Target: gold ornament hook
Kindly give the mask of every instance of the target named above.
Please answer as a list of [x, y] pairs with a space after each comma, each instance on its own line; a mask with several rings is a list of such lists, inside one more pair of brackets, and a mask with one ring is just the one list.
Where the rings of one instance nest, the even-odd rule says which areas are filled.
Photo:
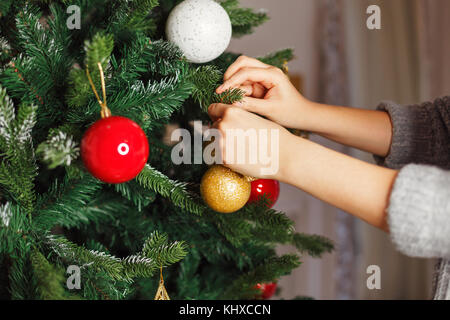
[[170, 300], [170, 298], [164, 286], [164, 281], [162, 271], [162, 267], [160, 267], [160, 283], [154, 299], [155, 300]]
[[92, 89], [97, 99], [97, 100], [101, 107], [101, 117], [104, 118], [110, 117], [112, 115], [111, 112], [107, 106], [106, 95], [106, 88], [104, 74], [102, 66], [100, 62], [98, 62], [98, 66], [100, 74], [102, 91], [103, 99], [103, 101], [101, 100], [99, 95], [96, 89], [92, 79], [90, 75], [89, 68], [87, 65], [86, 72], [87, 76]]

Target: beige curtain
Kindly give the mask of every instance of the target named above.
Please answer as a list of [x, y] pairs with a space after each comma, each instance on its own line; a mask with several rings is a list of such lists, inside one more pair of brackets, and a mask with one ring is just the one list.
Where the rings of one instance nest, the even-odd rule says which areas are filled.
[[450, 31], [450, 21], [449, 17], [450, 11], [450, 1], [446, 0], [415, 0], [417, 13], [420, 62], [420, 69], [421, 73], [420, 82], [420, 95], [423, 100], [427, 100], [450, 94], [450, 41], [448, 41], [448, 35]]
[[[444, 62], [449, 63], [448, 44], [435, 46], [439, 43], [446, 43], [443, 31], [444, 24], [450, 29], [444, 15], [444, 7], [448, 7], [448, 1], [406, 0], [377, 0], [346, 0], [347, 55], [349, 61], [354, 62], [350, 65], [351, 97], [351, 104], [356, 107], [373, 108], [382, 100], [390, 100], [403, 104], [417, 103], [438, 95], [444, 91], [444, 77], [448, 77], [448, 72], [443, 70]], [[431, 286], [434, 261], [409, 258], [396, 251], [387, 235], [359, 221], [356, 238], [359, 245], [357, 263], [359, 269], [356, 285], [358, 292], [357, 297], [364, 299], [431, 299]], [[366, 280], [365, 268], [370, 264], [380, 265], [382, 272], [382, 290], [368, 291], [364, 284]], [[364, 27], [366, 14], [364, 9], [373, 4], [379, 5], [382, 13], [382, 30], [372, 31]], [[370, 155], [352, 151], [352, 155], [368, 161], [372, 160]], [[447, 54], [440, 50], [441, 46], [447, 46]]]

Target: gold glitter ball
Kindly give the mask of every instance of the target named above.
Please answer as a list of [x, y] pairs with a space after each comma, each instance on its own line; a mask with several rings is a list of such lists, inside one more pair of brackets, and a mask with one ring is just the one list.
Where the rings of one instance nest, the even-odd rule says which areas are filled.
[[224, 213], [231, 213], [237, 211], [246, 205], [250, 197], [251, 189], [251, 183], [247, 180], [245, 176], [239, 174], [221, 165], [214, 165], [206, 172], [202, 178], [200, 189], [201, 194], [206, 204], [212, 209], [217, 212]]

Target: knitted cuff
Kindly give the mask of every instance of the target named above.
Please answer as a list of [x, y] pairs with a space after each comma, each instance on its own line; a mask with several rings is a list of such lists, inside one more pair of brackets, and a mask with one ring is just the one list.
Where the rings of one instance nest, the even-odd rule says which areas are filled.
[[405, 254], [410, 256], [431, 258], [435, 257], [450, 258], [450, 172], [433, 167], [416, 165], [408, 165], [401, 170], [394, 185], [388, 210], [388, 221], [392, 240], [398, 249]]
[[432, 150], [433, 132], [432, 124], [430, 122], [430, 115], [427, 108], [422, 105], [404, 106], [389, 102], [383, 102], [378, 106], [377, 110], [388, 112], [393, 126], [393, 133], [392, 142], [389, 154], [386, 158], [375, 156], [376, 162], [380, 165], [395, 169], [399, 169], [410, 163], [426, 163], [425, 159], [429, 159]]

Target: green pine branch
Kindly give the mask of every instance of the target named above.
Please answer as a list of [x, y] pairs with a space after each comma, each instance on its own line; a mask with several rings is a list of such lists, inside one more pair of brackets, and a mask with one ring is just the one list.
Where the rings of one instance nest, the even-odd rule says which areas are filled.
[[110, 86], [116, 90], [120, 90], [125, 85], [126, 87], [141, 77], [140, 76], [148, 71], [147, 66], [150, 62], [152, 57], [148, 57], [145, 53], [152, 44], [150, 39], [146, 37], [139, 37], [129, 45], [125, 44], [121, 51], [120, 57], [114, 54], [111, 58], [111, 63], [113, 74], [110, 80]]
[[317, 235], [309, 235], [302, 233], [294, 233], [291, 243], [300, 251], [308, 254], [313, 257], [319, 257], [323, 254], [332, 252], [334, 248], [333, 242], [325, 237]]
[[169, 179], [169, 178], [149, 165], [147, 164], [136, 179], [140, 185], [156, 192], [162, 196], [171, 200], [174, 205], [195, 214], [200, 215], [206, 210], [206, 207], [200, 202], [196, 196], [187, 190], [187, 184]]
[[73, 181], [66, 179], [61, 182], [57, 180], [47, 194], [40, 201], [40, 206], [35, 214], [34, 223], [36, 227], [45, 230], [49, 230], [56, 225], [63, 226], [69, 228], [74, 227], [78, 227], [82, 224], [94, 223], [98, 223], [106, 219], [110, 219], [110, 213], [103, 208], [98, 206], [99, 191], [102, 187], [102, 183], [89, 175], [87, 175], [78, 181]]
[[[18, 44], [21, 46], [24, 57], [24, 61], [27, 66], [22, 66], [23, 77], [30, 85], [39, 97], [45, 101], [53, 98], [57, 100], [61, 86], [65, 81], [72, 62], [71, 56], [68, 54], [67, 49], [70, 45], [70, 33], [67, 28], [57, 27], [65, 20], [63, 11], [52, 7], [53, 20], [47, 19], [49, 28], [43, 26], [40, 20], [41, 14], [38, 7], [31, 5], [27, 5], [24, 9], [19, 12], [16, 18], [16, 24], [18, 32]], [[20, 63], [15, 63], [18, 68]]]
[[3, 62], [4, 63], [10, 59], [11, 48], [6, 38], [0, 37], [0, 66]]
[[161, 234], [155, 231], [150, 236], [144, 243], [143, 249], [141, 254], [145, 257], [149, 258], [156, 262], [157, 265], [161, 267], [167, 266], [175, 263], [183, 259], [187, 255], [186, 246], [183, 241], [180, 242], [176, 241], [170, 244], [168, 242], [168, 238], [167, 234]]
[[216, 88], [218, 87], [219, 83], [222, 79], [223, 75], [221, 71], [215, 66], [208, 65], [196, 68], [191, 72], [190, 79], [194, 85], [194, 89], [192, 95], [194, 101], [198, 103], [205, 112], [211, 103], [212, 103]]
[[137, 32], [147, 34], [152, 34], [157, 28], [156, 22], [149, 18], [149, 16], [153, 9], [159, 5], [159, 0], [135, 0], [133, 1], [115, 1], [114, 11], [109, 20], [108, 32], [110, 32], [120, 38]]
[[253, 33], [254, 28], [259, 26], [266, 22], [269, 18], [267, 14], [263, 11], [256, 11], [252, 9], [248, 8], [243, 8], [239, 7], [239, 0], [222, 0], [221, 4], [227, 12], [230, 18], [233, 29], [233, 37], [240, 37], [247, 34]]
[[38, 251], [35, 249], [31, 251], [31, 263], [33, 268], [33, 272], [36, 279], [37, 285], [37, 289], [39, 293], [41, 299], [46, 300], [66, 300], [71, 298], [66, 292], [64, 286], [65, 280], [64, 271], [59, 269], [48, 262], [46, 258]]
[[135, 180], [120, 184], [115, 184], [114, 187], [115, 191], [121, 194], [125, 198], [133, 203], [137, 207], [138, 211], [143, 211], [143, 209], [155, 200], [156, 196], [155, 192], [141, 187]]
[[192, 86], [189, 82], [181, 80], [181, 75], [178, 73], [173, 76], [157, 82], [150, 82], [146, 85], [141, 81], [137, 81], [127, 90], [118, 92], [110, 98], [109, 107], [113, 113], [124, 115], [136, 120], [145, 130], [157, 125], [167, 123], [174, 112], [180, 109], [186, 99], [191, 95], [192, 90]]
[[112, 35], [100, 32], [95, 34], [92, 40], [85, 41], [84, 47], [86, 55], [84, 61], [84, 69], [75, 68], [70, 71], [69, 78], [69, 89], [66, 98], [69, 106], [76, 107], [82, 107], [86, 105], [89, 99], [94, 97], [86, 72], [88, 70], [99, 95], [101, 95], [101, 89], [100, 72], [97, 64], [100, 63], [104, 71], [105, 77], [108, 77], [109, 71], [109, 65], [112, 51], [114, 47], [114, 40]]
[[149, 72], [156, 75], [163, 76], [168, 76], [173, 74], [178, 73], [182, 70], [187, 70], [188, 63], [184, 58], [183, 52], [174, 44], [170, 42], [166, 41], [159, 40], [153, 42], [148, 46], [144, 52], [145, 58], [147, 62], [147, 67]]
[[[123, 63], [119, 64], [114, 56], [112, 58], [111, 67], [108, 72], [112, 74], [111, 80], [107, 79], [108, 106], [114, 114], [126, 116], [136, 121], [146, 130], [158, 125], [166, 123], [174, 112], [180, 109], [184, 102], [192, 94], [192, 84], [185, 80], [187, 72], [187, 63], [181, 59], [182, 55], [179, 50], [171, 43], [160, 41], [148, 44], [140, 40], [137, 47], [132, 50], [124, 49], [124, 54], [130, 59]], [[70, 74], [69, 81], [72, 87], [67, 96], [68, 104], [74, 107], [67, 116], [68, 120], [73, 123], [81, 123], [93, 120], [99, 109], [96, 100], [92, 99], [93, 94], [84, 70], [74, 69]], [[98, 34], [92, 41], [86, 44], [87, 55], [86, 64], [89, 65], [95, 63], [92, 61], [109, 61], [113, 43], [111, 37]], [[153, 73], [163, 77], [158, 81], [150, 81], [146, 84], [141, 80], [135, 79], [146, 73]], [[101, 89], [98, 85], [97, 91]]]
[[13, 0], [3, 0], [0, 4], [0, 18], [6, 16], [8, 14], [12, 4]]
[[218, 95], [215, 91], [220, 84], [224, 74], [215, 66], [207, 65], [209, 66], [202, 66], [195, 69], [191, 72], [190, 79], [194, 85], [194, 89], [192, 95], [193, 99], [199, 104], [202, 109], [206, 112], [208, 107], [213, 103], [219, 103], [232, 104], [237, 101], [239, 101], [243, 98], [244, 94], [240, 89], [231, 89]]
[[263, 244], [276, 244], [276, 243], [293, 245], [300, 253], [306, 253], [313, 257], [320, 257], [322, 254], [331, 252], [334, 247], [332, 241], [324, 237], [316, 235], [309, 235], [295, 232], [293, 221], [287, 217], [285, 213], [268, 208], [264, 198], [259, 203], [246, 206], [238, 212], [233, 214], [233, 216], [224, 218], [220, 216], [216, 218], [218, 227], [222, 234], [235, 246], [240, 247], [245, 243], [249, 241], [253, 241]]
[[71, 163], [78, 158], [80, 150], [77, 143], [73, 140], [73, 137], [62, 131], [57, 131], [52, 133], [46, 141], [40, 144], [36, 150], [36, 154], [41, 158], [43, 162], [47, 163], [49, 169], [53, 169], [59, 166], [70, 166]]
[[201, 261], [201, 254], [197, 248], [190, 248], [189, 253], [183, 261], [181, 261], [176, 281], [178, 289], [178, 296], [183, 297], [187, 300], [194, 299], [198, 299], [201, 295], [201, 282], [200, 275], [197, 271], [200, 265]]
[[30, 243], [24, 237], [14, 237], [16, 242], [13, 250], [10, 256], [11, 262], [9, 270], [9, 287], [11, 294], [11, 299], [16, 300], [26, 300], [35, 298], [37, 295], [37, 290], [36, 281], [33, 274], [31, 263], [29, 258], [30, 252]]
[[18, 109], [17, 116], [11, 99], [7, 95], [6, 90], [0, 86], [0, 151], [3, 155], [0, 165], [0, 183], [11, 196], [16, 201], [23, 206], [30, 216], [33, 209], [34, 203], [36, 197], [34, 189], [34, 179], [37, 174], [37, 169], [32, 142], [32, 130], [36, 121], [36, 112], [37, 108], [33, 105], [23, 104]]
[[259, 283], [266, 283], [275, 281], [281, 277], [286, 275], [299, 266], [300, 262], [297, 255], [284, 255], [280, 257], [271, 257], [252, 270], [234, 280], [230, 286], [224, 292], [222, 299], [255, 299], [257, 295], [257, 291], [255, 285]]
[[78, 264], [81, 267], [88, 265], [92, 268], [106, 272], [112, 279], [118, 280], [122, 280], [126, 278], [123, 273], [123, 266], [120, 259], [104, 252], [89, 250], [81, 246], [79, 246], [61, 236], [47, 235], [45, 238], [45, 244], [51, 248], [54, 253], [65, 261]]
[[162, 266], [168, 266], [181, 260], [187, 254], [185, 244], [181, 242], [177, 242], [169, 243], [166, 235], [161, 235], [155, 231], [145, 242], [142, 252], [138, 254], [128, 256], [121, 259], [107, 253], [93, 250], [89, 250], [70, 241], [61, 236], [49, 235], [45, 236], [45, 243], [62, 259], [67, 262], [76, 263], [81, 267], [88, 268], [107, 273], [112, 279], [119, 281], [131, 282], [138, 277], [151, 277]]
[[88, 68], [91, 74], [91, 77], [96, 78], [94, 77], [100, 78], [98, 67], [98, 63], [101, 63], [103, 70], [106, 71], [109, 65], [110, 60], [112, 51], [114, 47], [114, 39], [112, 35], [108, 34], [104, 34], [100, 32], [100, 33], [95, 34], [91, 41], [85, 41], [85, 47], [86, 57], [84, 63], [86, 68]]

